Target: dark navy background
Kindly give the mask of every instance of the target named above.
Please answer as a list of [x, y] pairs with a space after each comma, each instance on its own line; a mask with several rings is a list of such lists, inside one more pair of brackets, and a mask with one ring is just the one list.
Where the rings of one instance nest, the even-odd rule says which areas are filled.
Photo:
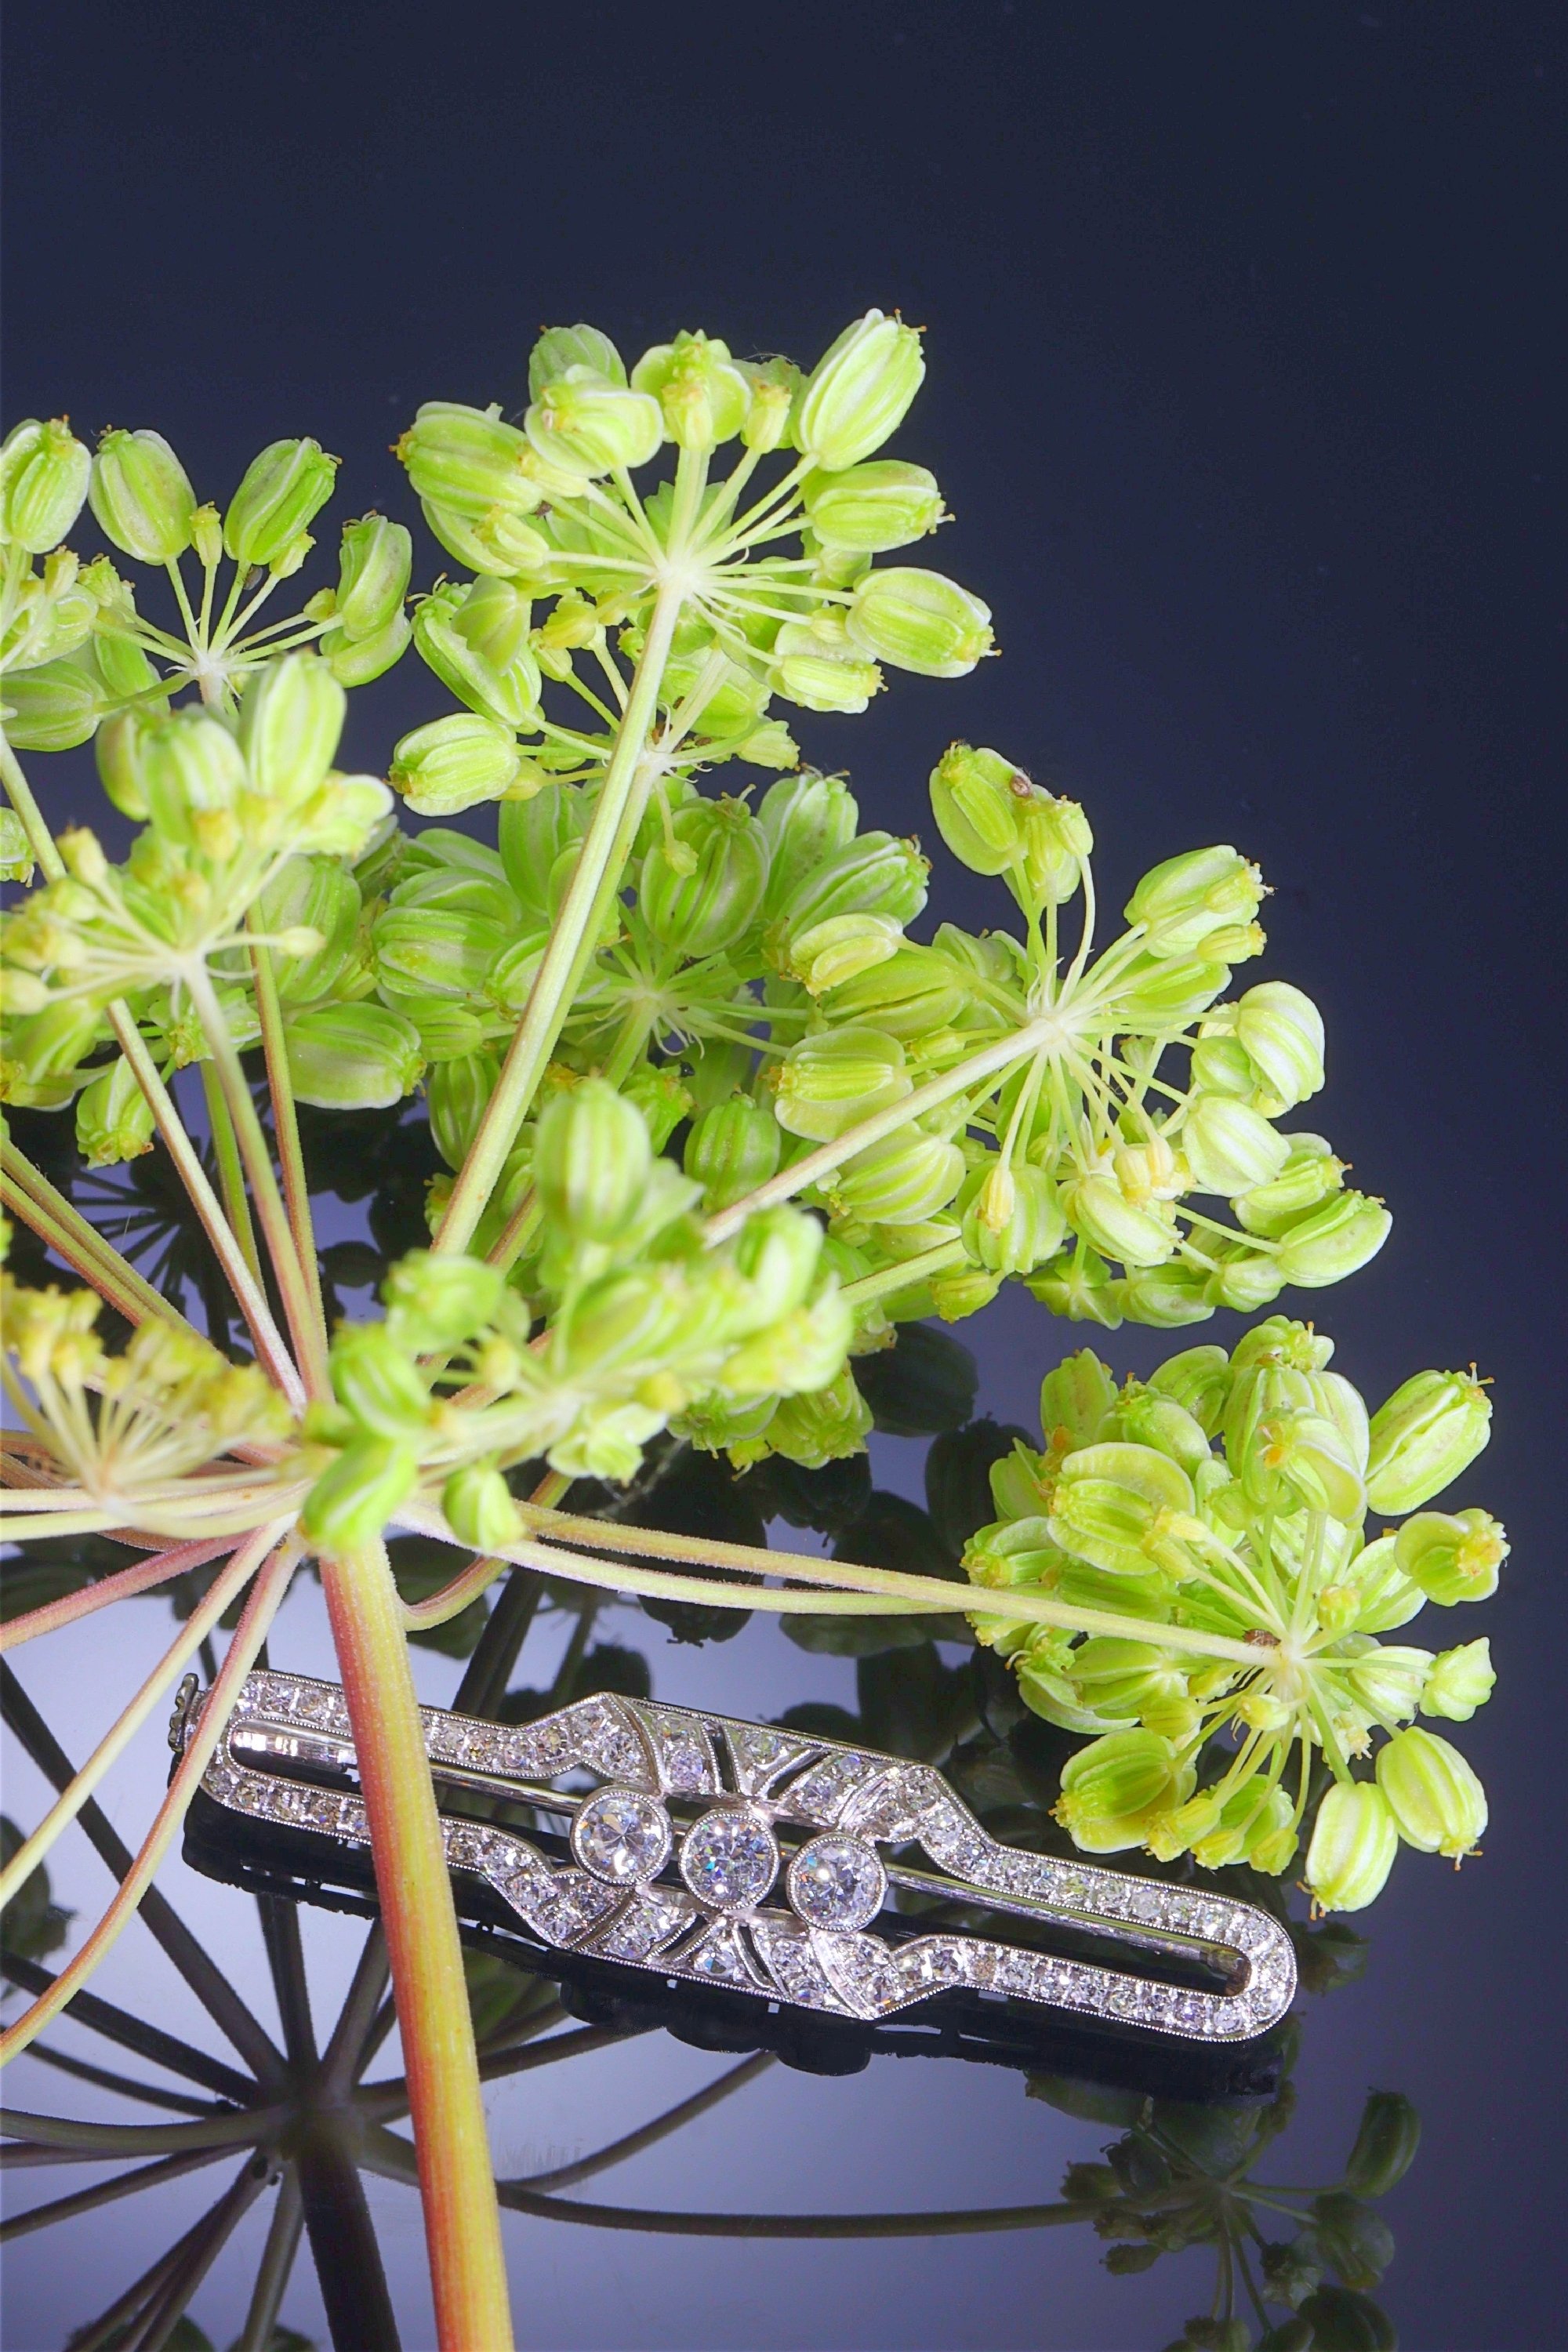
[[[869, 821], [928, 832], [923, 778], [950, 736], [987, 740], [1089, 804], [1108, 900], [1158, 858], [1211, 838], [1244, 846], [1271, 880], [1269, 970], [1308, 987], [1329, 1018], [1331, 1083], [1311, 1115], [1397, 1215], [1389, 1248], [1344, 1289], [1295, 1303], [1339, 1336], [1339, 1364], [1375, 1399], [1415, 1368], [1476, 1360], [1496, 1378], [1496, 1439], [1463, 1493], [1503, 1516], [1516, 1544], [1500, 1600], [1443, 1640], [1490, 1630], [1501, 1677], [1492, 1707], [1458, 1735], [1492, 1793], [1486, 1854], [1462, 1874], [1406, 1855], [1379, 1908], [1367, 1980], [1315, 2009], [1301, 2076], [1356, 2102], [1371, 2082], [1408, 2091], [1426, 2117], [1422, 2158], [1389, 2207], [1401, 2251], [1384, 2294], [1408, 2347], [1541, 2347], [1568, 2344], [1562, 2275], [1562, 1826], [1568, 1772], [1562, 1476], [1563, 903], [1564, 36], [1558, 7], [1499, 6], [874, 5], [689, 10], [608, 7], [55, 4], [14, 16], [9, 35], [5, 411], [163, 429], [206, 496], [223, 497], [263, 441], [310, 431], [344, 457], [339, 514], [410, 506], [387, 446], [424, 397], [519, 403], [528, 342], [541, 323], [588, 317], [632, 352], [685, 324], [809, 362], [849, 317], [874, 301], [929, 328], [930, 378], [899, 450], [934, 464], [957, 517], [932, 558], [992, 602], [1004, 657], [956, 687], [899, 678], [865, 719], [801, 725], [811, 755], [851, 767]], [[1063, 2240], [948, 2242], [977, 2345], [1078, 2343], [1051, 2311]], [[995, 1406], [1018, 1417], [1068, 1333], [1020, 1297], [970, 1328]], [[356, 757], [379, 767], [395, 733], [442, 701], [413, 660], [358, 701]], [[910, 2250], [862, 2253], [859, 2296], [886, 2260], [886, 2330], [858, 2307], [855, 2342], [932, 2341], [910, 2312]], [[1094, 2346], [1142, 2342], [1130, 2314], [1160, 2307], [1143, 2282], [1104, 2281]], [[938, 857], [937, 909], [979, 924], [996, 912], [982, 887]], [[961, 2115], [904, 2093], [897, 2129], [942, 2139]], [[758, 2342], [741, 2311], [691, 2315], [686, 2341]], [[1122, 1332], [1104, 1351], [1133, 1369], [1165, 1344]], [[805, 2313], [782, 2341], [848, 2341]]]

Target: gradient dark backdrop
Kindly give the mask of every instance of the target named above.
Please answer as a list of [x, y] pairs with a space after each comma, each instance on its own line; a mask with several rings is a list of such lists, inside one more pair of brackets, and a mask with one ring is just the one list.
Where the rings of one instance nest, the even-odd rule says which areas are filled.
[[[867, 5], [719, 11], [616, 7], [57, 4], [14, 16], [9, 37], [5, 415], [69, 410], [79, 429], [154, 424], [176, 443], [204, 496], [223, 495], [264, 440], [308, 430], [344, 456], [342, 512], [410, 506], [387, 446], [422, 397], [519, 401], [527, 342], [541, 322], [589, 317], [631, 350], [688, 324], [809, 361], [849, 315], [876, 301], [929, 327], [930, 379], [900, 450], [935, 464], [958, 519], [935, 558], [993, 602], [1005, 657], [958, 688], [901, 680], [866, 719], [802, 728], [816, 757], [850, 762], [872, 822], [921, 825], [925, 772], [952, 734], [989, 740], [1089, 803], [1110, 892], [1158, 857], [1211, 837], [1244, 845], [1273, 881], [1271, 962], [1323, 1004], [1332, 1053], [1321, 1123], [1398, 1219], [1384, 1255], [1319, 1307], [1350, 1374], [1375, 1397], [1420, 1363], [1479, 1360], [1498, 1378], [1496, 1441], [1471, 1485], [1516, 1538], [1504, 1601], [1485, 1612], [1503, 1678], [1494, 1706], [1462, 1735], [1494, 1798], [1486, 1856], [1461, 1875], [1408, 1857], [1382, 1906], [1368, 1983], [1313, 2018], [1310, 2064], [1408, 2089], [1428, 2118], [1423, 2159], [1392, 2208], [1402, 2252], [1387, 2288], [1407, 2347], [1539, 2347], [1567, 2343], [1560, 2257], [1564, 1630], [1561, 1548], [1562, 860], [1563, 16], [1554, 6]], [[1024, 1300], [993, 1324], [986, 1393], [1021, 1415], [1054, 1332]], [[358, 702], [364, 764], [431, 702], [413, 661]], [[984, 900], [942, 860], [945, 910], [984, 920]], [[1125, 1333], [1107, 1351], [1131, 1366], [1150, 1349]], [[1124, 2341], [1109, 2282], [1104, 2342]]]

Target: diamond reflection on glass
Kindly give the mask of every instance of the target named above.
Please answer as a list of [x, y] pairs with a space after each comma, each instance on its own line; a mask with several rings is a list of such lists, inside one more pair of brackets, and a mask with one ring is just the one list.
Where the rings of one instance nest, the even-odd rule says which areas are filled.
[[772, 1886], [779, 1867], [778, 1847], [765, 1817], [748, 1807], [717, 1808], [701, 1816], [686, 1836], [680, 1856], [680, 1872], [689, 1888], [703, 1903], [721, 1911], [745, 1910], [757, 1905]]
[[668, 1814], [656, 1800], [637, 1791], [609, 1785], [584, 1801], [574, 1822], [570, 1842], [576, 1862], [600, 1880], [617, 1885], [651, 1878], [663, 1867], [670, 1851], [671, 1831]]
[[786, 1884], [790, 1902], [796, 1914], [812, 1927], [845, 1931], [861, 1928], [878, 1915], [883, 1904], [887, 1885], [886, 1873], [873, 1848], [862, 1839], [847, 1835], [826, 1835], [812, 1840], [798, 1852], [790, 1864]]

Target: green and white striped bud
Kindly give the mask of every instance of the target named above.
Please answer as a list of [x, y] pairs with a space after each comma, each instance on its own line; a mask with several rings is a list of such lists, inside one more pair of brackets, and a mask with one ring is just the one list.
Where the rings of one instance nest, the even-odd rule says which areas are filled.
[[1232, 1384], [1231, 1361], [1223, 1347], [1205, 1345], [1186, 1349], [1167, 1360], [1150, 1377], [1150, 1388], [1175, 1401], [1195, 1420], [1206, 1437], [1212, 1440], [1219, 1432]]
[[1482, 1384], [1473, 1376], [1458, 1372], [1424, 1371], [1403, 1383], [1372, 1418], [1367, 1480], [1368, 1501], [1374, 1510], [1400, 1514], [1416, 1509], [1450, 1484], [1479, 1454], [1489, 1441], [1491, 1407]]
[[532, 598], [511, 579], [485, 573], [459, 595], [452, 610], [452, 623], [458, 635], [481, 660], [499, 672], [507, 672], [528, 646], [532, 614]]
[[625, 385], [627, 380], [626, 366], [616, 345], [606, 333], [581, 321], [576, 325], [545, 329], [531, 349], [528, 375], [530, 399], [537, 401], [548, 385], [575, 367], [588, 367], [613, 383]]
[[240, 708], [239, 736], [254, 791], [286, 807], [296, 808], [314, 793], [331, 771], [346, 714], [346, 693], [320, 657], [301, 651], [268, 665], [248, 684]]
[[1382, 1643], [1367, 1639], [1363, 1653], [1341, 1670], [1358, 1707], [1373, 1717], [1385, 1722], [1408, 1723], [1422, 1705], [1422, 1695], [1434, 1661], [1432, 1653], [1415, 1646]]
[[196, 839], [195, 825], [203, 816], [234, 809], [250, 783], [246, 761], [237, 739], [219, 719], [188, 709], [174, 712], [141, 738], [142, 783], [150, 822], [170, 840], [188, 846]]
[[1463, 1756], [1446, 1739], [1417, 1727], [1397, 1733], [1377, 1754], [1377, 1783], [1385, 1799], [1401, 1838], [1419, 1851], [1441, 1853], [1457, 1861], [1473, 1852], [1489, 1822], [1488, 1805], [1481, 1781]]
[[1491, 1663], [1489, 1639], [1483, 1637], [1437, 1654], [1426, 1676], [1421, 1700], [1421, 1712], [1429, 1717], [1464, 1723], [1489, 1698], [1497, 1678]]
[[1115, 1383], [1109, 1368], [1087, 1348], [1068, 1358], [1043, 1378], [1039, 1402], [1040, 1423], [1047, 1443], [1061, 1450], [1095, 1445], [1118, 1399]]
[[341, 627], [327, 630], [317, 643], [319, 651], [338, 684], [353, 689], [373, 682], [392, 667], [406, 650], [412, 636], [412, 626], [405, 614], [399, 609], [375, 633], [358, 638], [350, 637]]
[[377, 1436], [413, 1440], [425, 1429], [433, 1404], [426, 1381], [384, 1323], [351, 1326], [338, 1330], [331, 1349], [330, 1370], [333, 1394], [363, 1432]]
[[14, 809], [0, 807], [0, 881], [30, 885], [36, 866], [36, 860], [25, 829]]
[[894, 959], [902, 942], [901, 926], [887, 916], [854, 913], [829, 918], [793, 936], [788, 944], [788, 971], [814, 997], [840, 987]]
[[904, 927], [919, 914], [926, 902], [929, 865], [915, 843], [875, 830], [859, 836], [803, 874], [779, 912], [778, 929], [789, 943], [829, 919], [851, 914], [876, 914]]
[[374, 512], [344, 525], [342, 535], [339, 581], [332, 607], [335, 620], [352, 641], [374, 637], [402, 612], [412, 566], [412, 538], [406, 528]]
[[790, 1132], [819, 1141], [835, 1140], [865, 1118], [900, 1100], [913, 1090], [901, 1043], [887, 1034], [868, 1028], [847, 1028], [802, 1039], [773, 1074], [779, 1123]]
[[639, 467], [655, 455], [663, 438], [663, 417], [658, 402], [647, 393], [633, 390], [583, 364], [574, 364], [545, 383], [526, 412], [523, 430], [531, 447], [549, 467], [582, 481], [615, 469]]
[[1242, 995], [1236, 1008], [1236, 1038], [1281, 1111], [1298, 1105], [1320, 1090], [1324, 1083], [1324, 1025], [1321, 1013], [1309, 997], [1288, 982], [1269, 982], [1255, 985]]
[[324, 453], [313, 438], [279, 440], [263, 450], [248, 467], [224, 516], [224, 545], [230, 558], [241, 566], [276, 565], [288, 562], [309, 524], [331, 494], [339, 459]]
[[1373, 1781], [1335, 1782], [1321, 1800], [1306, 1860], [1304, 1882], [1317, 1909], [1327, 1912], [1353, 1911], [1367, 1907], [1382, 1891], [1398, 1851], [1399, 1834], [1390, 1805], [1381, 1787]]
[[417, 1484], [418, 1458], [415, 1447], [390, 1439], [367, 1437], [349, 1445], [317, 1479], [307, 1496], [301, 1517], [301, 1529], [308, 1541], [323, 1552], [346, 1550], [374, 1539]]
[[1163, 1265], [1174, 1252], [1180, 1237], [1168, 1202], [1152, 1202], [1141, 1206], [1129, 1200], [1111, 1176], [1096, 1172], [1077, 1172], [1063, 1180], [1060, 1195], [1068, 1223], [1091, 1247], [1132, 1267]]
[[1161, 959], [1151, 957], [1135, 961], [1117, 986], [1111, 1004], [1116, 1026], [1128, 1031], [1152, 1033], [1183, 1030], [1208, 1007], [1227, 983], [1230, 974], [1226, 961], [1197, 959]]
[[1061, 1770], [1061, 1797], [1052, 1811], [1081, 1850], [1095, 1853], [1115, 1852], [1143, 1843], [1152, 1816], [1185, 1801], [1194, 1777], [1190, 1768], [1181, 1768], [1173, 1742], [1156, 1733], [1142, 1728], [1109, 1733], [1076, 1752]]
[[798, 1307], [744, 1343], [724, 1364], [720, 1374], [720, 1386], [735, 1396], [784, 1395], [819, 1391], [841, 1374], [855, 1329], [855, 1314], [836, 1288], [830, 1288], [809, 1306]]
[[419, 1250], [408, 1253], [393, 1266], [382, 1291], [388, 1311], [388, 1326], [401, 1344], [416, 1352], [451, 1348], [482, 1331], [493, 1318], [500, 1304], [505, 1285], [500, 1270], [471, 1256]]
[[826, 776], [809, 768], [782, 779], [768, 788], [757, 808], [757, 821], [770, 846], [769, 873], [763, 911], [770, 919], [779, 914], [797, 887], [854, 841], [858, 815], [857, 804], [842, 776]]
[[89, 740], [112, 704], [91, 644], [77, 652], [5, 677], [0, 703], [6, 714], [4, 722], [6, 738], [16, 749], [52, 751], [73, 749]]
[[686, 1173], [703, 1187], [705, 1207], [711, 1213], [729, 1206], [771, 1177], [778, 1165], [782, 1139], [778, 1122], [767, 1108], [738, 1095], [708, 1108], [693, 1122], [686, 1145], [683, 1162]]
[[792, 421], [804, 393], [805, 379], [800, 368], [786, 359], [776, 357], [768, 361], [736, 362], [747, 384], [749, 404], [741, 436], [745, 448], [765, 455], [787, 444]]
[[1026, 1275], [1050, 1259], [1059, 1249], [1067, 1230], [1065, 1213], [1054, 1182], [1044, 1171], [1026, 1163], [1011, 1170], [1011, 1195], [999, 1220], [988, 1215], [980, 1196], [965, 1211], [962, 1230], [966, 1251], [984, 1269], [1000, 1275]]
[[500, 1469], [492, 1464], [473, 1464], [458, 1469], [447, 1479], [442, 1491], [442, 1509], [448, 1525], [458, 1539], [479, 1552], [491, 1552], [517, 1541], [523, 1531], [521, 1513]]
[[152, 1108], [122, 1055], [100, 1076], [93, 1079], [78, 1098], [75, 1123], [77, 1146], [90, 1167], [121, 1163], [153, 1150], [154, 1121]]
[[1397, 1533], [1394, 1554], [1400, 1570], [1430, 1600], [1444, 1606], [1489, 1599], [1498, 1588], [1500, 1569], [1510, 1549], [1501, 1524], [1477, 1507], [1451, 1515], [1423, 1511], [1407, 1520]]
[[1068, 1552], [1115, 1576], [1140, 1576], [1161, 1565], [1160, 1555], [1171, 1515], [1192, 1517], [1195, 1506], [1191, 1482], [1178, 1465], [1149, 1446], [1112, 1442], [1088, 1445], [1068, 1454], [1061, 1464], [1050, 1500], [1049, 1525], [1052, 1539]]
[[37, 555], [55, 548], [71, 528], [88, 493], [91, 466], [90, 452], [70, 433], [67, 418], [42, 421], [28, 419], [17, 425], [0, 446], [0, 539]]
[[432, 722], [407, 734], [395, 746], [388, 781], [416, 814], [445, 817], [484, 802], [504, 798], [520, 777], [522, 766], [513, 731], [497, 719], [466, 710]]
[[1356, 1192], [1342, 1192], [1284, 1233], [1273, 1262], [1281, 1282], [1310, 1287], [1326, 1286], [1358, 1270], [1380, 1251], [1392, 1227], [1392, 1216], [1382, 1202]]
[[883, 683], [880, 669], [851, 641], [841, 616], [836, 612], [807, 623], [786, 622], [778, 630], [767, 675], [772, 689], [800, 707], [820, 712], [857, 715], [864, 711]]
[[1182, 854], [1157, 866], [1143, 877], [1123, 911], [1129, 923], [1143, 927], [1146, 951], [1160, 958], [1188, 959], [1205, 951], [1213, 957], [1218, 938], [1254, 922], [1264, 891], [1258, 870], [1227, 845]]
[[795, 436], [798, 446], [826, 472], [844, 472], [882, 446], [903, 420], [926, 373], [918, 332], [874, 308], [841, 333], [812, 371], [800, 404]]
[[[973, 999], [970, 971], [941, 944], [926, 948], [902, 940], [887, 916], [837, 919], [845, 925], [878, 923], [893, 932], [893, 951], [833, 983], [832, 1020], [869, 1024], [923, 1046], [961, 1017]], [[791, 942], [791, 969], [799, 971], [805, 953], [832, 926], [821, 925]]]
[[1276, 1176], [1232, 1196], [1235, 1214], [1245, 1230], [1264, 1238], [1279, 1238], [1302, 1223], [1342, 1188], [1345, 1164], [1337, 1159], [1323, 1138], [1300, 1132], [1285, 1138], [1289, 1155]]
[[455, 1171], [461, 1167], [480, 1124], [500, 1074], [499, 1057], [492, 1052], [482, 1050], [441, 1060], [428, 1074], [426, 1091], [431, 1135], [441, 1156]]
[[731, 945], [748, 930], [761, 908], [767, 877], [767, 839], [743, 802], [695, 800], [677, 811], [671, 822], [672, 846], [658, 834], [644, 860], [638, 891], [638, 907], [654, 938], [690, 960], [704, 958]]
[[405, 1015], [384, 1005], [367, 1002], [321, 1005], [292, 1014], [285, 1021], [285, 1039], [291, 1083], [297, 1097], [314, 1106], [336, 1109], [387, 1108], [402, 1100], [416, 1087], [424, 1066], [418, 1030]]
[[145, 429], [134, 432], [117, 430], [104, 434], [92, 462], [89, 493], [92, 513], [115, 546], [142, 562], [164, 563], [178, 558], [189, 546], [196, 500], [187, 475], [169, 443], [158, 433]]
[[645, 1122], [637, 1108], [601, 1079], [589, 1079], [550, 1101], [539, 1118], [534, 1159], [535, 1183], [547, 1223], [558, 1225], [574, 1244], [613, 1241], [635, 1213], [648, 1181], [652, 1154]]
[[847, 1160], [826, 1187], [837, 1214], [857, 1223], [897, 1226], [919, 1223], [941, 1212], [955, 1196], [966, 1172], [964, 1158], [958, 1147], [942, 1138], [907, 1128]]
[[[413, 625], [416, 646], [422, 658], [455, 696], [468, 707], [513, 730], [531, 731], [539, 724], [540, 665], [525, 640], [504, 666], [496, 666], [473, 646], [461, 625], [473, 589], [453, 584], [439, 588], [416, 607]], [[482, 598], [476, 615], [487, 623], [496, 616]]]
[[994, 646], [990, 609], [982, 600], [941, 574], [911, 567], [893, 567], [870, 572], [856, 590], [847, 618], [848, 636], [872, 658], [922, 676], [947, 678], [966, 676]]
[[922, 467], [894, 460], [867, 462], [839, 473], [818, 472], [807, 478], [803, 495], [813, 531], [823, 546], [868, 555], [889, 552], [932, 532], [943, 519], [942, 495], [933, 475]]
[[645, 352], [631, 373], [634, 391], [652, 395], [659, 406], [667, 436], [679, 447], [706, 451], [733, 437], [742, 428], [752, 397], [747, 379], [732, 361], [726, 342], [698, 331], [679, 333], [671, 343], [654, 346]]
[[1289, 1144], [1259, 1112], [1228, 1096], [1198, 1096], [1192, 1101], [1182, 1132], [1182, 1146], [1198, 1189], [1227, 1198], [1273, 1179], [1286, 1163]]
[[931, 774], [930, 792], [933, 814], [946, 845], [970, 870], [991, 877], [1005, 874], [1020, 855], [1023, 844], [1023, 809], [1035, 790], [1027, 777], [996, 751], [957, 742], [951, 745]]
[[315, 932], [320, 944], [306, 953], [289, 954], [275, 947], [272, 953], [273, 974], [279, 995], [285, 1003], [309, 1003], [329, 993], [350, 967], [356, 949], [362, 905], [359, 887], [342, 860], [316, 856], [291, 857], [268, 885], [257, 902], [257, 928], [270, 935], [306, 930]]
[[752, 1292], [751, 1311], [760, 1325], [773, 1322], [805, 1303], [816, 1279], [825, 1246], [821, 1225], [813, 1218], [794, 1207], [777, 1206], [750, 1217], [734, 1244], [733, 1264]]
[[522, 432], [501, 419], [498, 406], [487, 411], [456, 403], [426, 403], [417, 410], [415, 422], [402, 435], [394, 452], [408, 471], [411, 485], [421, 501], [445, 517], [480, 526], [496, 514], [524, 518], [541, 504], [542, 491], [519, 468], [529, 446]]
[[1151, 1448], [1168, 1456], [1193, 1479], [1212, 1459], [1208, 1439], [1195, 1417], [1173, 1398], [1149, 1386], [1130, 1382], [1127, 1391], [1119, 1398], [1114, 1415], [1114, 1433], [1118, 1439]]
[[862, 1453], [872, 1426], [872, 1414], [857, 1387], [851, 1370], [847, 1368], [819, 1390], [784, 1397], [767, 1426], [765, 1449], [807, 1468], [819, 1468], [826, 1463]]

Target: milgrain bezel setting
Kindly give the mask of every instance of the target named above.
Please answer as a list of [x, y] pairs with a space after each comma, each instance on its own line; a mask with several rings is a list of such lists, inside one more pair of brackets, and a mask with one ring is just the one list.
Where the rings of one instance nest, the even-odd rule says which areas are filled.
[[[642, 1700], [602, 1695], [517, 1727], [423, 1708], [426, 1748], [437, 1775], [574, 1816], [570, 1862], [555, 1862], [517, 1830], [442, 1815], [448, 1865], [487, 1881], [536, 1937], [551, 1946], [814, 2010], [873, 2021], [951, 1988], [989, 1993], [1202, 2042], [1234, 2043], [1266, 2033], [1288, 2011], [1297, 1986], [1294, 1954], [1285, 1928], [1261, 1909], [1226, 1897], [1005, 1846], [991, 1838], [935, 1769], [806, 1734]], [[312, 1769], [353, 1772], [353, 1752], [346, 1704], [335, 1685], [261, 1670], [249, 1675], [202, 1784], [217, 1804], [247, 1817], [368, 1845], [365, 1809], [358, 1794], [295, 1777]], [[1216, 1964], [1226, 1981], [1215, 1991], [952, 1930], [891, 1939], [873, 1928], [889, 1886], [903, 1881], [958, 1900], [1089, 1932], [1127, 1947]], [[804, 1891], [813, 1854], [830, 1857], [852, 1887], [823, 1926]], [[579, 1828], [606, 1815], [612, 1797], [640, 1827], [635, 1854]], [[934, 1873], [884, 1862], [876, 1847], [920, 1845]], [[584, 1771], [600, 1785], [550, 1799], [539, 1784]], [[187, 1699], [176, 1711], [170, 1739], [183, 1748], [200, 1711]], [[791, 1855], [780, 1853], [781, 1824], [803, 1841]]]

